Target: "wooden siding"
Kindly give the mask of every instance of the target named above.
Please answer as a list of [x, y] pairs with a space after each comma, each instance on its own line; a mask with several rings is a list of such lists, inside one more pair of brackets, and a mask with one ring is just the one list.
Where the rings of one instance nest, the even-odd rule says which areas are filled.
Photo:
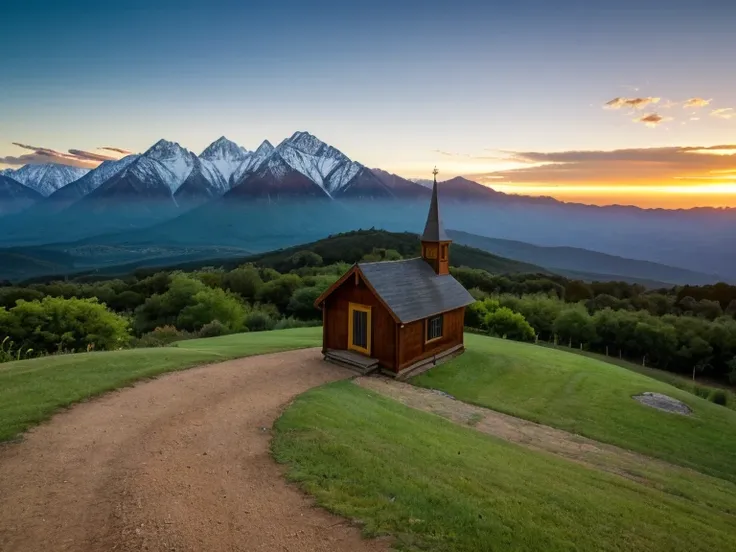
[[413, 322], [405, 325], [400, 329], [399, 342], [399, 366], [397, 371], [418, 361], [429, 357], [442, 351], [463, 343], [464, 307], [444, 313], [443, 330], [443, 337], [426, 343], [426, 319]]
[[371, 330], [370, 334], [371, 356], [379, 360], [380, 365], [388, 369], [395, 370], [397, 341], [396, 336], [397, 326], [392, 316], [373, 293], [366, 285], [362, 278], [358, 276], [356, 285], [356, 278], [352, 277], [347, 279], [332, 292], [325, 300], [323, 306], [323, 349], [329, 349], [348, 350], [348, 322], [349, 303], [355, 303], [371, 307]]

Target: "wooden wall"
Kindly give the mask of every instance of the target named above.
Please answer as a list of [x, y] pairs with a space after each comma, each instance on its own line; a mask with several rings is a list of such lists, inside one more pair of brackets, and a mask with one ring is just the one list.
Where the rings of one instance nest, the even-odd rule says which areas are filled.
[[323, 305], [323, 347], [330, 349], [347, 350], [348, 346], [348, 308], [350, 302], [371, 306], [371, 357], [379, 360], [381, 366], [391, 370], [395, 370], [396, 354], [396, 337], [397, 325], [390, 314], [359, 277], [357, 286], [355, 282], [355, 276], [351, 275], [347, 280], [330, 294]]
[[442, 351], [463, 343], [464, 311], [465, 307], [444, 313], [443, 330], [443, 337], [426, 344], [426, 320], [421, 320], [407, 324], [399, 329], [399, 366], [397, 371]]

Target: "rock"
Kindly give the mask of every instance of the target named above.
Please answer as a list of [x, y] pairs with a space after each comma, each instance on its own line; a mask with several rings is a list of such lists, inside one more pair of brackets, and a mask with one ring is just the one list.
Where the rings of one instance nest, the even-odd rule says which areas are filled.
[[660, 393], [650, 392], [645, 392], [641, 394], [633, 396], [634, 399], [643, 404], [663, 411], [680, 414], [681, 415], [689, 415], [692, 413], [692, 409], [684, 403], [676, 399]]

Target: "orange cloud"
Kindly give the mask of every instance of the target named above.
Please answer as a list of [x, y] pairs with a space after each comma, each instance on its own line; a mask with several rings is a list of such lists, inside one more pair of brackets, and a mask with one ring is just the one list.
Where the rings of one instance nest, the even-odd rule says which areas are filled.
[[102, 161], [119, 159], [116, 157], [75, 149], [70, 149], [67, 153], [61, 152], [48, 148], [15, 142], [13, 142], [13, 145], [32, 152], [15, 156], [10, 156], [0, 157], [0, 164], [4, 164], [14, 166], [21, 166], [27, 164], [38, 164], [51, 163], [74, 166], [84, 168], [96, 168]]
[[696, 108], [708, 106], [712, 100], [710, 99], [706, 99], [698, 97], [693, 97], [695, 98], [691, 98], [684, 102], [683, 107], [686, 108]]
[[661, 116], [656, 113], [651, 113], [638, 118], [634, 119], [634, 122], [639, 122], [653, 128], [665, 121], [670, 120], [669, 118], [665, 118]]
[[711, 116], [726, 119], [731, 119], [736, 118], [736, 111], [732, 108], [719, 108], [721, 109], [716, 109], [711, 112]]
[[603, 108], [612, 109], [619, 109], [627, 107], [641, 110], [645, 108], [649, 105], [658, 103], [661, 99], [658, 97], [640, 97], [632, 98], [618, 97], [605, 103]]

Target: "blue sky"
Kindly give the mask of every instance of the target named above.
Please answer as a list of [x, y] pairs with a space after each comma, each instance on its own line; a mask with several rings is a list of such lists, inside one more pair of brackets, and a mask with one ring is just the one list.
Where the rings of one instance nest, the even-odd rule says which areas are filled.
[[[435, 163], [447, 174], [489, 174], [530, 164], [522, 156], [507, 153], [713, 145], [733, 143], [736, 119], [729, 116], [736, 105], [736, 4], [724, 1], [668, 2], [517, 1], [513, 2], [440, 1], [304, 2], [126, 2], [122, 3], [13, 1], [3, 3], [0, 19], [0, 158], [24, 154], [13, 142], [62, 151], [73, 149], [92, 151], [106, 145], [141, 152], [162, 136], [198, 152], [222, 134], [253, 150], [266, 137], [275, 143], [297, 130], [308, 130], [358, 161], [412, 177], [428, 173]], [[645, 109], [603, 109], [604, 104], [615, 98], [660, 98]], [[685, 111], [683, 101], [700, 97], [709, 104]], [[662, 119], [648, 126], [633, 120], [653, 113]], [[542, 175], [527, 187], [549, 185]]]

